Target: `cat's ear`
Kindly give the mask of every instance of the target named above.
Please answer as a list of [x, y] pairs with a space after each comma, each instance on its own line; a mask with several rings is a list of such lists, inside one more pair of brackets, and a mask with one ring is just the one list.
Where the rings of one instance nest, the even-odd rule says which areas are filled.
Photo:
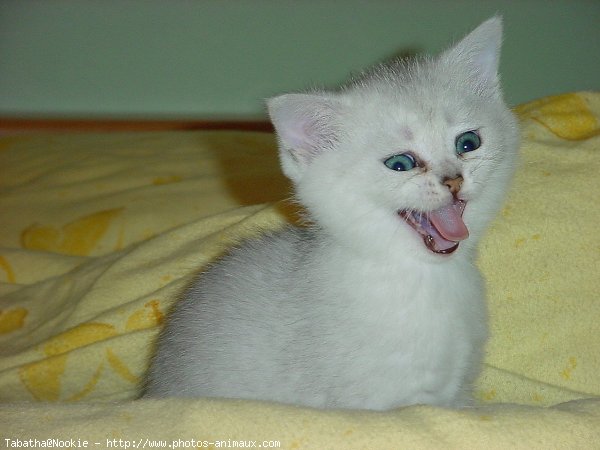
[[332, 94], [285, 94], [268, 100], [267, 104], [270, 117], [276, 131], [279, 142], [281, 163], [285, 174], [294, 181], [298, 181], [314, 157], [323, 152], [333, 148], [339, 140], [340, 134], [340, 118], [342, 107], [341, 102]]
[[492, 87], [497, 85], [498, 81], [498, 72], [501, 46], [502, 42], [502, 18], [498, 15], [484, 22], [454, 46], [441, 55], [442, 60], [447, 64], [454, 65], [459, 64], [464, 69], [468, 70], [477, 83]]

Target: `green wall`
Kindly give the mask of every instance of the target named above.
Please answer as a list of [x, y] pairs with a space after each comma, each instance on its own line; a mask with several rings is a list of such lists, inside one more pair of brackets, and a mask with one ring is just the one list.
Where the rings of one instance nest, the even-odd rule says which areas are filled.
[[332, 85], [364, 67], [405, 50], [437, 52], [498, 11], [505, 18], [505, 41], [501, 70], [508, 101], [512, 104], [566, 91], [600, 89], [600, 0], [560, 0], [484, 1], [480, 0], [358, 1], [290, 1], [250, 1], [104, 0], [100, 1], [32, 0], [0, 0], [0, 116], [72, 116], [181, 118], [226, 117], [255, 117], [264, 114], [263, 99], [281, 92], [313, 86]]

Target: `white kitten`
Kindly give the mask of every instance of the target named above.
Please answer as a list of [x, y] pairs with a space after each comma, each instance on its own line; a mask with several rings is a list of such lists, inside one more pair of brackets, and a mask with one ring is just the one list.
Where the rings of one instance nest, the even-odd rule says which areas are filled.
[[243, 244], [214, 265], [199, 278], [175, 308], [162, 335], [147, 379], [146, 396], [187, 396], [259, 399], [319, 407], [385, 409], [416, 403], [455, 406], [468, 405], [471, 385], [479, 370], [487, 332], [483, 279], [474, 264], [477, 242], [500, 205], [515, 164], [518, 141], [517, 123], [503, 102], [497, 73], [501, 38], [501, 18], [491, 18], [440, 57], [383, 65], [342, 87], [339, 91], [283, 95], [268, 101], [269, 111], [278, 135], [282, 168], [295, 184], [297, 199], [306, 207], [315, 226], [305, 229], [292, 227]]

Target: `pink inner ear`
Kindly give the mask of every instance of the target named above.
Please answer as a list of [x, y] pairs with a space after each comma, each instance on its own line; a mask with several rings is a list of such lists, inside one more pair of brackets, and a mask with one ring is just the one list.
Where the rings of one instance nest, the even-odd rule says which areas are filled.
[[497, 44], [493, 42], [485, 42], [486, 46], [481, 49], [475, 56], [475, 62], [482, 78], [488, 81], [493, 81], [497, 76], [499, 58]]
[[327, 98], [322, 95], [310, 94], [287, 94], [269, 101], [270, 114], [280, 139], [285, 146], [299, 158], [306, 160], [326, 149], [331, 147], [336, 140], [335, 116], [337, 112], [335, 106], [336, 100]]
[[289, 120], [290, 123], [282, 124], [282, 128], [280, 131], [280, 136], [287, 146], [297, 151], [305, 151], [311, 153], [315, 153], [315, 143], [310, 134], [311, 129], [308, 123], [300, 118], [296, 118], [298, 121]]

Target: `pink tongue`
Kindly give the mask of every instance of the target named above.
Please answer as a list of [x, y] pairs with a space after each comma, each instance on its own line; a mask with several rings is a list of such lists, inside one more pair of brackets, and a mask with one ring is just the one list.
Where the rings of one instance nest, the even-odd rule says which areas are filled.
[[457, 204], [450, 204], [429, 213], [429, 219], [441, 236], [450, 241], [457, 242], [466, 239], [469, 235], [468, 230], [463, 221], [461, 215], [461, 207]]

